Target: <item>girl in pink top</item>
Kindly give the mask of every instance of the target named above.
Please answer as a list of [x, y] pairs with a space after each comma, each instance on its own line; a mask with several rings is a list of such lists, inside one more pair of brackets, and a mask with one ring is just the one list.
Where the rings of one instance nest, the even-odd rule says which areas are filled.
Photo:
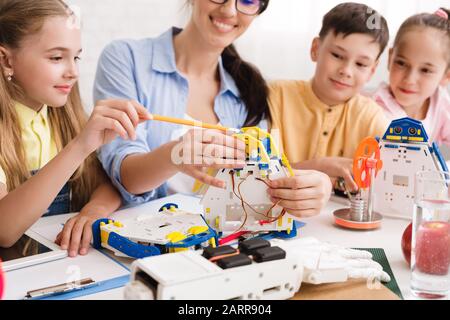
[[450, 97], [446, 87], [450, 80], [450, 29], [449, 10], [441, 9], [434, 14], [418, 14], [407, 19], [400, 28], [396, 37], [393, 48], [389, 52], [389, 59], [390, 85], [382, 84], [374, 94], [374, 98], [384, 109], [387, 116], [391, 119], [396, 119], [407, 117], [422, 121], [431, 140], [439, 144], [443, 143], [450, 146]]

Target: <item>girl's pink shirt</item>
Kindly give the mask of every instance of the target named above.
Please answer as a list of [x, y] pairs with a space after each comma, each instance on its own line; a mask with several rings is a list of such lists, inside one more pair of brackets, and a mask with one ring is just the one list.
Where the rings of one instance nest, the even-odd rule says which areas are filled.
[[[421, 120], [430, 139], [440, 145], [443, 144], [450, 146], [450, 97], [447, 89], [443, 87], [439, 87], [431, 98], [429, 108], [425, 119]], [[408, 117], [402, 106], [399, 105], [395, 99], [386, 83], [382, 83], [373, 95], [372, 98], [384, 109], [386, 117], [392, 120]]]

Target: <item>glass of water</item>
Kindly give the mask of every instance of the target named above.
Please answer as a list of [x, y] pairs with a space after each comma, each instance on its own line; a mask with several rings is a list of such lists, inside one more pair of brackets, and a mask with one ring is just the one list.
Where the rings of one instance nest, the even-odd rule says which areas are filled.
[[411, 283], [411, 289], [413, 294], [421, 298], [434, 299], [447, 299], [450, 291], [450, 195], [449, 191], [450, 183], [450, 174], [446, 172], [434, 171], [421, 171], [416, 174], [415, 181], [415, 201], [413, 221], [412, 246], [411, 267], [412, 274]]

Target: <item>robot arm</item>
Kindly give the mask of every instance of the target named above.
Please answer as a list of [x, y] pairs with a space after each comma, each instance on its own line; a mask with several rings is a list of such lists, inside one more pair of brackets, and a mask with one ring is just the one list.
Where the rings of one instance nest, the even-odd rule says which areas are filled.
[[353, 279], [366, 279], [370, 280], [377, 279], [383, 282], [388, 282], [391, 280], [388, 274], [384, 272], [381, 265], [372, 260], [372, 254], [366, 251], [350, 249], [327, 243], [318, 240], [314, 238], [303, 238], [299, 239], [285, 241], [277, 239], [271, 240], [272, 246], [278, 246], [285, 250], [288, 256], [297, 258], [304, 266], [303, 282], [307, 283], [316, 284], [343, 282]]

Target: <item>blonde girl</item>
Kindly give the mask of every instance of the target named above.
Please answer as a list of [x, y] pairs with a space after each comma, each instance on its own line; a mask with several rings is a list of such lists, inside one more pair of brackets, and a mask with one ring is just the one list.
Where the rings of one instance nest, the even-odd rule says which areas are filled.
[[0, 209], [0, 247], [11, 247], [30, 226], [43, 216], [75, 212], [80, 213], [66, 222], [63, 232], [58, 235], [56, 242], [69, 251], [69, 255], [86, 254], [91, 240], [91, 225], [94, 220], [108, 215], [120, 206], [121, 198], [105, 176], [93, 152], [102, 145], [112, 140], [118, 135], [125, 139], [134, 139], [139, 119], [148, 117], [147, 111], [136, 103], [114, 100], [100, 101], [88, 120], [82, 107], [78, 86], [78, 63], [81, 52], [81, 38], [75, 15], [64, 2], [57, 0], [0, 0]]

